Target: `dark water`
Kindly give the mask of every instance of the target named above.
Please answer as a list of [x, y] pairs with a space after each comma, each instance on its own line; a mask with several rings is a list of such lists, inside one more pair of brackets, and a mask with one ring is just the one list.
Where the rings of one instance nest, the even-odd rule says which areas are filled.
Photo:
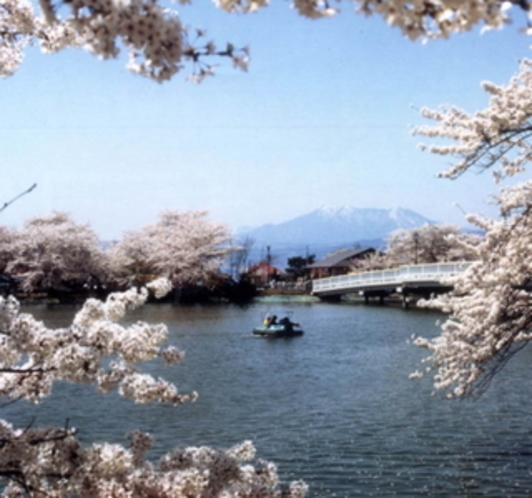
[[[137, 405], [113, 395], [95, 395], [91, 387], [59, 385], [50, 399], [37, 407], [19, 403], [3, 409], [4, 415], [21, 427], [36, 416], [38, 425], [64, 425], [66, 417], [79, 431], [85, 441], [105, 440], [126, 443], [122, 436], [136, 428], [152, 433], [158, 442], [153, 458], [177, 446], [204, 445], [227, 447], [246, 439], [254, 440], [259, 457], [277, 462], [283, 480], [302, 478], [310, 485], [312, 497], [398, 496], [493, 497], [513, 497], [532, 496], [532, 387], [529, 377], [532, 352], [527, 348], [512, 360], [482, 399], [474, 402], [447, 401], [431, 395], [430, 381], [408, 381], [408, 374], [418, 368], [425, 352], [407, 344], [411, 334], [435, 335], [437, 315], [426, 312], [353, 305], [255, 305], [245, 309], [228, 306], [177, 307], [168, 305], [150, 306], [136, 312], [135, 319], [168, 323], [172, 342], [187, 352], [184, 364], [167, 369], [156, 363], [148, 364], [149, 370], [177, 383], [182, 392], [197, 390], [201, 396], [197, 402], [179, 407]], [[289, 309], [307, 332], [304, 336], [291, 339], [270, 340], [252, 337], [250, 332], [268, 309], [280, 315]], [[28, 308], [51, 326], [65, 325], [76, 310], [68, 307]]]

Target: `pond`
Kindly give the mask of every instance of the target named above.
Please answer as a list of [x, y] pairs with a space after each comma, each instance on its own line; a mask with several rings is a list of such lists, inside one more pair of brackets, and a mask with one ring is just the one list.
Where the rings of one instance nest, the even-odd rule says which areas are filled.
[[[398, 496], [511, 497], [532, 496], [532, 390], [528, 377], [532, 353], [526, 347], [499, 375], [485, 395], [477, 401], [449, 401], [433, 395], [430, 379], [408, 380], [408, 375], [419, 367], [427, 352], [410, 345], [412, 333], [431, 337], [438, 333], [437, 320], [443, 318], [434, 312], [352, 304], [255, 304], [245, 308], [227, 305], [199, 306], [149, 305], [135, 312], [131, 319], [167, 323], [171, 341], [187, 353], [183, 364], [169, 368], [152, 361], [146, 369], [177, 383], [181, 392], [198, 391], [198, 402], [181, 406], [136, 405], [115, 395], [97, 395], [91, 386], [57, 385], [51, 397], [38, 407], [21, 402], [3, 408], [4, 417], [21, 427], [36, 417], [38, 425], [64, 425], [67, 417], [85, 442], [108, 440], [125, 444], [124, 435], [137, 428], [155, 435], [156, 443], [153, 459], [178, 446], [197, 445], [228, 447], [247, 439], [254, 441], [259, 457], [276, 462], [283, 480], [303, 479], [310, 485], [312, 497]], [[251, 331], [269, 310], [280, 316], [288, 312], [305, 329], [305, 335], [289, 339], [269, 340], [252, 336]], [[67, 306], [34, 306], [24, 308], [51, 326], [67, 325], [77, 309]]]

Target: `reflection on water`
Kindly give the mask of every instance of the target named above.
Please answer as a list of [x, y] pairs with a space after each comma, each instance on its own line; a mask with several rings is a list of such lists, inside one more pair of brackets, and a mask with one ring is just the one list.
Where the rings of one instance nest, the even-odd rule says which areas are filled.
[[[434, 313], [386, 308], [328, 304], [266, 305], [257, 304], [244, 309], [231, 306], [149, 306], [137, 311], [132, 319], [168, 323], [172, 342], [187, 352], [184, 364], [169, 369], [155, 362], [148, 365], [149, 370], [177, 383], [182, 392], [197, 390], [201, 396], [196, 403], [179, 407], [135, 405], [114, 395], [95, 395], [91, 387], [62, 385], [38, 409], [22, 402], [3, 409], [10, 420], [22, 427], [35, 415], [39, 424], [63, 425], [67, 417], [85, 441], [108, 440], [124, 443], [123, 435], [137, 428], [153, 433], [157, 441], [155, 457], [177, 446], [205, 444], [224, 448], [246, 439], [254, 440], [260, 457], [275, 461], [284, 480], [302, 478], [310, 484], [313, 497], [396, 496], [516, 496], [532, 496], [532, 389], [526, 381], [532, 353], [526, 349], [498, 377], [484, 397], [478, 402], [450, 402], [431, 395], [430, 381], [408, 381], [408, 374], [417, 368], [425, 352], [407, 344], [411, 334], [434, 335], [438, 330]], [[301, 338], [270, 340], [253, 337], [250, 332], [268, 309], [279, 315], [293, 310], [293, 319], [301, 323], [306, 333]], [[39, 307], [28, 309], [51, 326], [66, 325], [76, 311], [75, 307]]]

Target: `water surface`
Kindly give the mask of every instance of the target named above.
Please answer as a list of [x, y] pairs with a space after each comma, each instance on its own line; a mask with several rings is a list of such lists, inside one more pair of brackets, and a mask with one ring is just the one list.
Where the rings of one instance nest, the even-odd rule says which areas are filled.
[[[430, 381], [408, 381], [408, 374], [418, 368], [426, 352], [409, 345], [411, 334], [435, 335], [438, 315], [431, 312], [345, 304], [285, 304], [256, 304], [249, 307], [151, 305], [135, 312], [134, 319], [168, 323], [171, 341], [187, 352], [184, 364], [169, 368], [153, 362], [148, 365], [149, 370], [177, 383], [182, 392], [197, 390], [201, 396], [196, 403], [179, 407], [138, 405], [114, 395], [96, 395], [92, 387], [61, 385], [39, 408], [21, 402], [4, 409], [4, 415], [21, 427], [36, 416], [38, 425], [64, 425], [66, 417], [80, 432], [80, 437], [87, 442], [108, 440], [125, 444], [124, 435], [137, 428], [154, 434], [157, 444], [153, 458], [178, 446], [201, 445], [228, 447], [249, 438], [254, 441], [260, 457], [277, 462], [283, 480], [302, 478], [310, 485], [312, 497], [398, 496], [507, 497], [532, 496], [532, 391], [528, 378], [532, 352], [525, 348], [498, 377], [483, 398], [475, 402], [452, 402], [433, 396]], [[301, 338], [270, 340], [251, 336], [251, 330], [269, 309], [279, 316], [290, 311], [306, 332]], [[52, 327], [66, 325], [77, 309], [66, 306], [39, 306], [26, 308]]]

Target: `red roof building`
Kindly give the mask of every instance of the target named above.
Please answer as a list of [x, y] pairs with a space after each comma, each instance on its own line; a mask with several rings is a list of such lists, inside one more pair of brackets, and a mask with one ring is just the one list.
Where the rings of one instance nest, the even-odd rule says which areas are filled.
[[244, 275], [248, 277], [251, 283], [258, 287], [267, 285], [273, 280], [277, 280], [283, 273], [281, 270], [264, 261], [252, 265]]

